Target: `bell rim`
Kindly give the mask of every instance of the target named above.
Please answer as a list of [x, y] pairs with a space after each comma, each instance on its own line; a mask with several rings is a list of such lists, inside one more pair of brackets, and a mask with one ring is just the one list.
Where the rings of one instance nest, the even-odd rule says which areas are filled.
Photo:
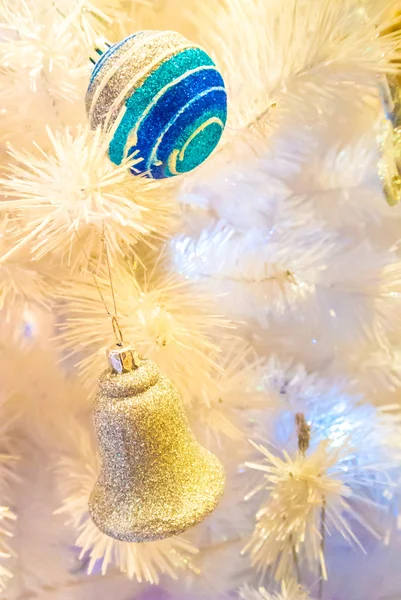
[[[209, 494], [204, 494], [202, 503], [199, 496], [190, 502], [193, 506], [191, 516], [182, 517], [183, 521], [182, 526], [177, 526], [177, 514], [172, 520], [161, 519], [156, 516], [151, 524], [138, 521], [138, 525], [130, 531], [123, 529], [118, 532], [112, 511], [106, 519], [103, 513], [101, 519], [96, 518], [98, 514], [102, 512], [102, 508], [98, 504], [98, 491], [101, 486], [99, 478], [94, 487], [90, 496], [88, 506], [91, 519], [99, 530], [106, 535], [119, 541], [131, 543], [141, 543], [159, 540], [181, 534], [199, 524], [213, 512], [219, 503], [224, 493], [226, 485], [226, 477], [224, 467], [218, 458], [205, 448], [205, 456], [213, 460], [213, 466], [214, 474], [210, 473], [209, 481], [205, 482], [204, 488], [209, 490], [213, 481], [213, 498]], [[187, 505], [186, 514], [191, 510]], [[193, 494], [189, 493], [189, 499], [193, 498]], [[156, 510], [156, 515], [161, 513]], [[127, 495], [133, 492], [127, 491]]]

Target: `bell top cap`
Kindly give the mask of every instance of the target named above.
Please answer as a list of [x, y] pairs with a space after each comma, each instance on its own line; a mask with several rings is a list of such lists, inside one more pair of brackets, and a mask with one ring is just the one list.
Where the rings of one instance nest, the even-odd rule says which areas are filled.
[[118, 373], [126, 373], [134, 370], [140, 367], [141, 363], [143, 362], [138, 353], [135, 349], [132, 344], [128, 343], [129, 344], [120, 343], [122, 344], [116, 344], [108, 348], [107, 355], [109, 365], [113, 372]]
[[138, 353], [131, 344], [117, 344], [110, 347], [107, 352], [109, 367], [101, 375], [99, 379], [99, 388], [101, 393], [109, 397], [126, 397], [141, 393], [153, 386], [159, 381], [160, 375], [158, 368], [152, 361], [140, 358]]

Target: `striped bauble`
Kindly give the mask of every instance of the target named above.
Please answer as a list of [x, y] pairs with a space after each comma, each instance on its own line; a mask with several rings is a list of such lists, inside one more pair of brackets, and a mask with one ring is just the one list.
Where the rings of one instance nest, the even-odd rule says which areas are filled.
[[177, 33], [169, 31], [142, 31], [126, 38], [113, 46], [108, 46], [104, 53], [98, 50], [99, 59], [93, 70], [86, 97], [86, 104], [91, 127], [101, 127], [110, 134], [109, 156], [114, 163], [120, 164], [124, 158], [136, 151], [143, 160], [134, 168], [156, 179], [174, 176], [194, 169], [206, 159], [218, 144], [226, 122], [227, 112], [227, 97], [223, 79], [212, 60], [204, 50]]

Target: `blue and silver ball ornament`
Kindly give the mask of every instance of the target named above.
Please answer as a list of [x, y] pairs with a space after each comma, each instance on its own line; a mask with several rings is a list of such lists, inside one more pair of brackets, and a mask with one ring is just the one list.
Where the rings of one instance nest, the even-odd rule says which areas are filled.
[[141, 31], [112, 46], [104, 42], [96, 48], [96, 61], [91, 77], [86, 97], [86, 105], [91, 127], [102, 127], [104, 131], [111, 132], [109, 151], [110, 160], [118, 165], [126, 157], [137, 151], [142, 160], [134, 168], [154, 179], [166, 178], [188, 172], [200, 165], [212, 152], [220, 140], [227, 119], [227, 96], [223, 79], [212, 60], [203, 49], [188, 41], [178, 33], [167, 31]]

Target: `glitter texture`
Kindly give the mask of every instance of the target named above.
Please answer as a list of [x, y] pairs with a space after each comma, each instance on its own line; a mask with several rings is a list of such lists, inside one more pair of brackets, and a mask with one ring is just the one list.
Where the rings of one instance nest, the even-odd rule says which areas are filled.
[[160, 374], [155, 364], [145, 359], [137, 369], [127, 373], [118, 374], [109, 369], [102, 374], [99, 381], [100, 390], [94, 405], [94, 420], [102, 464], [102, 469], [89, 501], [89, 511], [94, 522], [103, 533], [121, 541], [142, 542], [160, 539], [181, 533], [204, 519], [216, 506], [224, 490], [225, 480], [223, 467], [215, 456], [198, 444], [189, 428], [180, 396], [171, 381]]
[[388, 76], [381, 81], [379, 88], [381, 95], [383, 109], [383, 118], [379, 128], [377, 137], [380, 153], [380, 158], [378, 162], [378, 171], [384, 193], [387, 201], [391, 207], [399, 203], [401, 199], [401, 91], [396, 77]]
[[110, 159], [117, 164], [138, 149], [143, 161], [134, 168], [156, 179], [174, 176], [194, 169], [208, 157], [220, 140], [227, 118], [227, 97], [223, 80], [211, 58], [201, 49], [174, 32], [144, 31], [128, 37], [109, 49], [99, 60], [93, 71], [86, 98], [86, 105], [91, 126], [95, 128], [100, 126], [109, 131], [114, 128], [109, 150]]

